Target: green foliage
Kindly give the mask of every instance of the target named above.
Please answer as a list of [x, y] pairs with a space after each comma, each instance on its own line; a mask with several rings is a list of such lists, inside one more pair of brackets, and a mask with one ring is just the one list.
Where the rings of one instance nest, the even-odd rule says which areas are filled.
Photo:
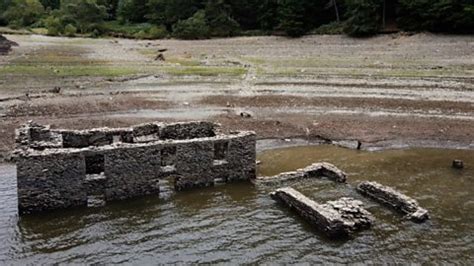
[[97, 37], [106, 34], [122, 37], [150, 39], [165, 38], [171, 33], [175, 37], [189, 39], [199, 39], [213, 37], [226, 37], [240, 35], [282, 33], [292, 37], [298, 37], [309, 32], [319, 34], [339, 34], [343, 31], [352, 36], [366, 36], [378, 33], [383, 25], [389, 30], [399, 28], [403, 30], [416, 31], [451, 32], [470, 33], [474, 32], [474, 0], [0, 0], [0, 25], [8, 25], [12, 27], [46, 27], [49, 35], [67, 35], [84, 34]]
[[258, 9], [257, 21], [259, 29], [260, 28], [268, 31], [274, 29], [278, 23], [278, 0], [262, 0], [258, 5], [257, 9]]
[[210, 29], [206, 21], [205, 14], [206, 13], [202, 10], [195, 13], [192, 17], [185, 20], [181, 20], [176, 23], [173, 27], [173, 36], [177, 38], [184, 39], [197, 39], [208, 38], [210, 34]]
[[168, 33], [165, 27], [163, 26], [154, 26], [145, 30], [141, 30], [133, 36], [136, 38], [141, 39], [162, 39], [167, 37], [168, 35]]
[[43, 23], [47, 29], [47, 35], [53, 36], [57, 36], [62, 34], [64, 31], [64, 27], [61, 22], [60, 18], [53, 15], [46, 18]]
[[381, 25], [381, 8], [383, 0], [346, 0], [347, 12], [346, 16], [348, 17], [344, 30], [348, 35], [355, 36], [366, 36], [375, 34], [378, 32]]
[[231, 16], [231, 5], [227, 4], [225, 0], [208, 0], [205, 9], [205, 14], [207, 22], [210, 27], [210, 35], [218, 37], [227, 37], [234, 36], [240, 29], [239, 25]]
[[106, 9], [103, 5], [98, 5], [96, 0], [62, 0], [60, 12], [56, 13], [59, 17], [62, 25], [70, 24], [74, 26], [78, 29], [80, 33], [85, 34], [83, 33], [101, 32], [102, 30], [101, 24], [107, 16]]
[[173, 25], [180, 20], [184, 20], [189, 18], [195, 14], [202, 6], [201, 1], [195, 0], [148, 0], [148, 11], [147, 18], [153, 23], [161, 25], [165, 25], [170, 32]]
[[64, 28], [64, 34], [69, 37], [74, 37], [77, 31], [77, 28], [70, 24], [67, 24]]
[[456, 32], [465, 32], [474, 31], [474, 1], [470, 0], [399, 0], [400, 7], [398, 23], [401, 28], [405, 30], [416, 31], [427, 30], [431, 31]]
[[129, 22], [140, 23], [146, 21], [145, 16], [147, 13], [147, 0], [119, 0], [117, 10], [117, 16], [120, 21], [128, 23]]
[[45, 9], [51, 9], [51, 10], [55, 9], [59, 9], [60, 7], [60, 0], [40, 0], [41, 3]]
[[131, 24], [123, 24], [116, 21], [112, 21], [104, 23], [105, 31], [107, 34], [118, 37], [130, 38], [147, 39], [160, 39], [168, 37], [169, 33], [164, 26], [157, 26], [149, 23]]
[[41, 3], [37, 0], [12, 0], [5, 12], [3, 13], [2, 17], [7, 21], [9, 25], [18, 26], [29, 26], [38, 21], [44, 13], [44, 8]]
[[279, 7], [280, 13], [280, 24], [279, 28], [285, 32], [288, 36], [293, 37], [297, 37], [302, 36], [305, 32], [305, 21], [304, 14], [305, 10], [304, 1], [300, 0], [282, 0]]
[[335, 21], [328, 24], [323, 25], [312, 31], [312, 33], [317, 34], [325, 34], [332, 35], [343, 34], [344, 32], [344, 24], [339, 22], [339, 23]]

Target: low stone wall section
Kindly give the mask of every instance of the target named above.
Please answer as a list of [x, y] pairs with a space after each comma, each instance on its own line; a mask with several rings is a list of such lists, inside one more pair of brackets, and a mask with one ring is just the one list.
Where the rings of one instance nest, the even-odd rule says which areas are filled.
[[407, 217], [413, 221], [418, 222], [423, 222], [430, 218], [427, 210], [420, 207], [417, 201], [409, 197], [394, 189], [380, 184], [376, 182], [371, 182], [367, 181], [360, 183], [357, 187], [357, 191], [363, 195], [369, 197], [402, 213], [407, 215]]
[[253, 181], [257, 184], [266, 184], [279, 183], [288, 181], [292, 181], [305, 178], [317, 178], [326, 177], [336, 182], [345, 183], [347, 176], [343, 171], [339, 169], [335, 166], [329, 163], [325, 162], [315, 163], [311, 165], [304, 168], [299, 169], [295, 171], [281, 173], [277, 175], [273, 176], [259, 176]]
[[369, 228], [374, 220], [372, 215], [363, 208], [362, 202], [354, 200], [350, 198], [343, 198], [337, 201], [331, 201], [322, 205], [308, 198], [299, 192], [289, 187], [281, 188], [271, 193], [271, 197], [280, 202], [293, 209], [300, 215], [322, 232], [331, 238], [347, 237], [357, 231]]

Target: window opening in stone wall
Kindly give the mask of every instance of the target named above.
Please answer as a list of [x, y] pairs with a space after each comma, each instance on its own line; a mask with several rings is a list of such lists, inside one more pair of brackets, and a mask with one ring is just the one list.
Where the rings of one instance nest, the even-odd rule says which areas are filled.
[[104, 173], [104, 161], [105, 163], [104, 155], [100, 154], [96, 154], [98, 155], [93, 155], [85, 156], [86, 170], [86, 175], [99, 175], [103, 173]]
[[176, 147], [164, 147], [161, 151], [161, 166], [164, 167], [170, 166], [174, 166], [176, 162], [176, 151], [177, 151]]
[[227, 156], [229, 143], [226, 141], [222, 142], [218, 142], [214, 144], [214, 160], [226, 160]]

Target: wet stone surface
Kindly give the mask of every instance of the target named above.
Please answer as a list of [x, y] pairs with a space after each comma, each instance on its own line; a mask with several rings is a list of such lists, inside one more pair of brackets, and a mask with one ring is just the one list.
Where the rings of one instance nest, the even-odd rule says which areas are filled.
[[290, 208], [295, 210], [299, 215], [303, 217], [312, 224], [319, 230], [331, 238], [336, 238], [347, 237], [353, 233], [370, 227], [374, 220], [372, 216], [369, 212], [362, 208], [363, 202], [349, 198], [344, 198], [334, 201], [330, 201], [325, 204], [319, 204], [305, 196], [291, 187], [287, 187], [278, 189], [270, 194], [272, 198], [282, 202]]
[[429, 218], [428, 211], [419, 206], [418, 202], [414, 199], [409, 197], [394, 189], [380, 184], [376, 182], [370, 182], [366, 181], [361, 183], [357, 187], [357, 191], [364, 195], [373, 199], [381, 203], [391, 207], [396, 210], [407, 215], [407, 218], [412, 220], [415, 222], [423, 222]]

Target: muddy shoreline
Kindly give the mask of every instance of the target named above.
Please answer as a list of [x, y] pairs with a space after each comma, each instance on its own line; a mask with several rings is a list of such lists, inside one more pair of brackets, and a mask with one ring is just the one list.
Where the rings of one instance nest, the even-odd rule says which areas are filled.
[[[418, 147], [466, 149], [474, 149], [474, 36], [450, 36], [430, 34], [407, 36], [392, 34], [362, 40], [339, 36], [307, 36], [300, 39], [289, 39], [278, 37], [245, 37], [196, 41], [159, 40], [153, 41], [141, 41], [124, 39], [91, 39], [52, 37], [32, 35], [6, 35], [8, 39], [20, 44], [10, 54], [0, 57], [0, 153], [4, 159], [14, 147], [14, 130], [26, 121], [32, 120], [58, 128], [84, 129], [102, 127], [123, 127], [151, 121], [165, 122], [202, 120], [220, 123], [223, 131], [242, 130], [254, 130], [267, 147], [280, 147], [294, 143], [336, 143], [353, 148], [359, 140], [362, 149], [371, 150]], [[167, 48], [164, 61], [155, 61], [157, 49]]]

